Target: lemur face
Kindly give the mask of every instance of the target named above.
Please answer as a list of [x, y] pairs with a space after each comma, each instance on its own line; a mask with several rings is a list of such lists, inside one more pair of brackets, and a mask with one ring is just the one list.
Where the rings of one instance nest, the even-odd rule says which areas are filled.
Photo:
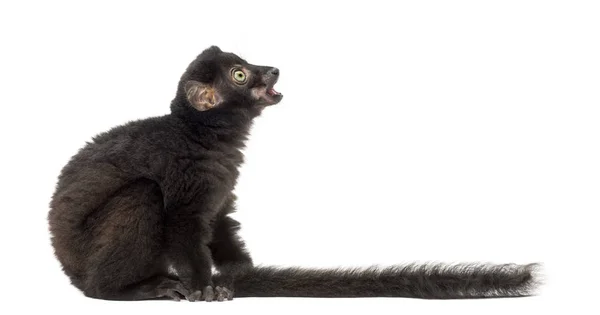
[[188, 68], [182, 79], [185, 94], [190, 105], [200, 111], [208, 110], [220, 106], [248, 106], [263, 107], [279, 103], [284, 96], [275, 90], [274, 86], [279, 76], [279, 70], [275, 67], [251, 65], [233, 53], [222, 52], [218, 47], [212, 46], [204, 51]]

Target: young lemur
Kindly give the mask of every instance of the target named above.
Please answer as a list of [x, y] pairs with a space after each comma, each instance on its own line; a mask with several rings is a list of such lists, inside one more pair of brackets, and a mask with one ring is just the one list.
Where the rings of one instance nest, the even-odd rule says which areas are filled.
[[[536, 284], [533, 273], [538, 265], [433, 264], [394, 266], [382, 269], [315, 269], [254, 267], [242, 240], [236, 235], [240, 224], [228, 216], [234, 211], [236, 198], [232, 192], [239, 174], [238, 169], [243, 159], [241, 151], [253, 120], [266, 107], [279, 103], [283, 96], [273, 88], [279, 77], [278, 68], [252, 65], [239, 57], [213, 46], [202, 52], [189, 66], [181, 78], [168, 115], [130, 122], [98, 135], [77, 153], [63, 169], [50, 205], [49, 221], [55, 253], [72, 283], [89, 297], [114, 300], [136, 300], [160, 298], [195, 301], [228, 300], [237, 297], [358, 297], [471, 298], [518, 296], [530, 295]], [[215, 275], [212, 271], [213, 265], [218, 271]]]

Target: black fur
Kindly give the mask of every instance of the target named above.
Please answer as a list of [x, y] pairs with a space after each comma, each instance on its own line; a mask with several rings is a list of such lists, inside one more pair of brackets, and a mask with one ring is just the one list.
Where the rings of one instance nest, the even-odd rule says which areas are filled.
[[[225, 300], [237, 296], [297, 296], [320, 297], [396, 296], [430, 298], [455, 298], [529, 295], [534, 286], [533, 265], [522, 266], [446, 265], [397, 266], [378, 270], [316, 270], [261, 268], [253, 267], [251, 258], [237, 234], [240, 224], [228, 216], [235, 210], [234, 189], [243, 157], [241, 151], [253, 119], [267, 106], [278, 103], [283, 96], [272, 89], [280, 72], [275, 68], [250, 65], [236, 55], [224, 52], [213, 46], [202, 53], [190, 65], [181, 78], [169, 115], [130, 122], [97, 136], [74, 156], [62, 171], [51, 204], [49, 223], [56, 255], [73, 284], [87, 296], [102, 299], [131, 300], [161, 298], [197, 300]], [[218, 274], [212, 275], [212, 266], [217, 268]]]
[[537, 264], [523, 265], [506, 264], [502, 265], [470, 264], [411, 264], [402, 266], [392, 266], [384, 268], [350, 269], [317, 269], [287, 268], [283, 269], [270, 267], [256, 268], [236, 279], [236, 296], [241, 297], [403, 297], [433, 299], [450, 299], [529, 296], [534, 293], [539, 282], [535, 276], [539, 266]]

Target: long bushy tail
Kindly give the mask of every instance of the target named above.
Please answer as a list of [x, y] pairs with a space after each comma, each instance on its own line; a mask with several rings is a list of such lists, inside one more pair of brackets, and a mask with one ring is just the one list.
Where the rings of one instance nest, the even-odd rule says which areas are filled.
[[521, 265], [509, 264], [494, 265], [486, 264], [409, 264], [411, 265], [393, 266], [379, 269], [374, 267], [365, 269], [315, 269], [259, 267], [253, 269], [243, 276], [235, 279], [235, 297], [401, 297], [435, 299], [454, 299], [532, 296], [540, 280], [535, 278], [540, 266], [536, 264]]

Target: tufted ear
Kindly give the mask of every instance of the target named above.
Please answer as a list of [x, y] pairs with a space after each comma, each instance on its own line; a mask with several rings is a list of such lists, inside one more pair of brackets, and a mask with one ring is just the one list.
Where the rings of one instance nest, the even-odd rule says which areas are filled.
[[200, 111], [205, 111], [210, 109], [216, 106], [220, 103], [222, 99], [218, 92], [209, 84], [199, 82], [197, 81], [191, 80], [186, 82], [184, 88], [186, 95], [187, 99], [192, 107], [193, 107]]

